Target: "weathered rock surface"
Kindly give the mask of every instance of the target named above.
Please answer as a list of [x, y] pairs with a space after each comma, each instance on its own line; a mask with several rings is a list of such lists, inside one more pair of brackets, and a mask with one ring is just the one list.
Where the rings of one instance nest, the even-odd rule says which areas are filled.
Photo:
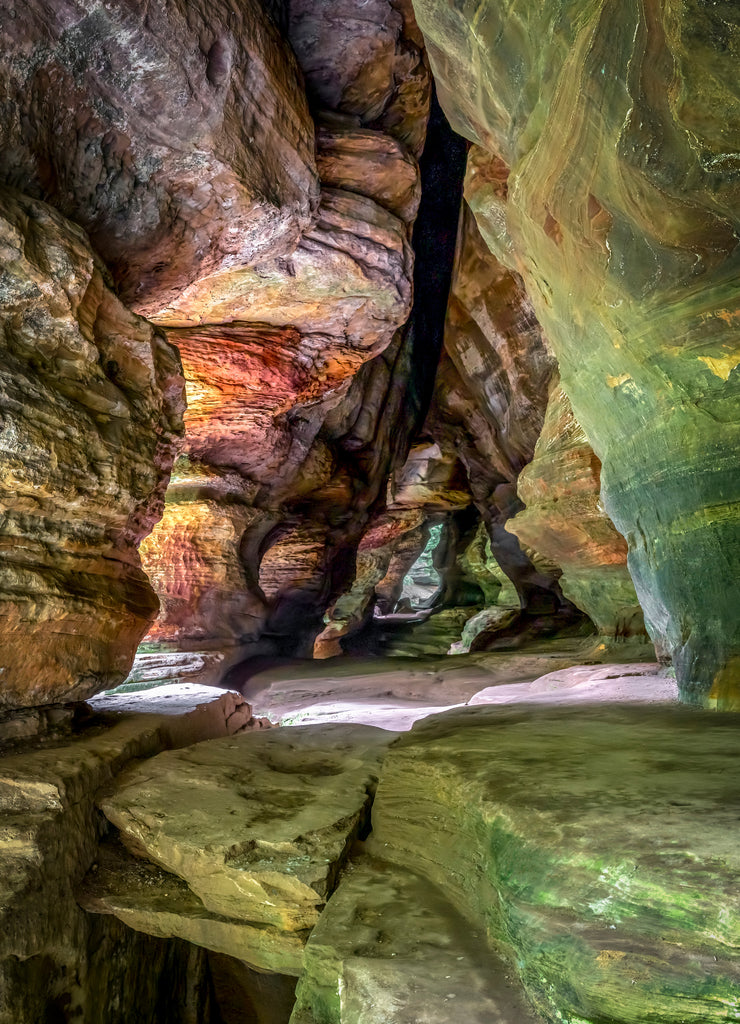
[[84, 913], [76, 903], [75, 889], [96, 860], [103, 826], [94, 797], [133, 758], [149, 757], [166, 747], [229, 734], [243, 727], [250, 717], [249, 708], [239, 697], [212, 692], [207, 707], [202, 702], [177, 716], [150, 714], [127, 715], [89, 721], [63, 716], [61, 707], [54, 708], [57, 725], [17, 739], [15, 745], [7, 728], [3, 728], [4, 751], [0, 757], [0, 808], [2, 815], [0, 910], [0, 1021], [4, 1024], [27, 1024], [71, 1018], [86, 1024], [98, 1024], [103, 1011], [107, 1020], [120, 1024], [136, 1020], [146, 1024], [207, 1024], [221, 1020], [213, 1003], [206, 954], [185, 942], [165, 941], [138, 934], [112, 918], [102, 918]]
[[515, 585], [522, 607], [553, 612], [566, 605], [558, 584], [559, 569], [536, 563], [503, 525], [523, 507], [515, 491], [519, 472], [531, 461], [544, 418], [548, 384], [556, 367], [521, 279], [488, 250], [468, 207], [464, 203], [445, 331], [445, 353], [438, 369], [433, 404], [425, 427], [465, 465], [470, 491], [488, 528], [493, 555]]
[[374, 808], [370, 850], [429, 879], [494, 940], [507, 946], [532, 1001], [548, 1020], [611, 1021], [726, 1021], [736, 1011], [740, 961], [737, 954], [737, 879], [740, 868], [734, 839], [739, 742], [736, 715], [721, 716], [683, 708], [607, 707], [467, 709], [427, 720], [399, 739], [387, 756]]
[[323, 188], [316, 223], [305, 232], [298, 247], [289, 254], [249, 267], [238, 266], [215, 281], [209, 278], [193, 283], [163, 312], [152, 318], [162, 325], [183, 327], [206, 323], [256, 322], [278, 327], [290, 324], [303, 334], [330, 335], [366, 353], [387, 346], [395, 328], [404, 322], [410, 312], [412, 259], [404, 223], [372, 199], [346, 190]]
[[272, 651], [307, 653], [321, 627], [321, 614], [349, 582], [353, 565], [345, 552], [355, 550], [406, 438], [400, 394], [410, 380], [409, 343], [399, 331], [411, 312], [413, 259], [409, 235], [420, 201], [419, 155], [424, 142], [431, 81], [410, 3], [395, 5], [379, 0], [355, 16], [333, 4], [291, 5], [290, 10], [272, 11], [298, 56], [317, 123], [316, 158], [322, 187], [319, 209], [291, 251], [280, 251], [272, 259], [234, 261], [224, 273], [197, 278], [154, 317], [181, 349], [188, 389], [187, 441], [161, 525], [144, 550], [144, 561], [163, 604], [162, 616], [147, 640], [155, 644], [202, 650], [221, 657], [224, 671], [241, 658]]
[[165, 939], [181, 939], [200, 947], [235, 958], [264, 971], [298, 976], [302, 968], [305, 933], [288, 932], [274, 926], [253, 924], [209, 911], [183, 880], [151, 863], [132, 856], [117, 841], [102, 843], [97, 852], [95, 865], [75, 891], [79, 903], [88, 912], [113, 916], [134, 931]]
[[412, 223], [417, 213], [421, 194], [418, 166], [414, 158], [404, 145], [390, 135], [376, 130], [361, 129], [343, 124], [333, 117], [326, 123], [319, 123], [317, 134], [317, 166], [322, 183], [328, 187], [366, 195], [408, 224]]
[[404, 1024], [448, 1024], [452, 1020], [481, 1024], [529, 1024], [541, 1019], [533, 1013], [513, 976], [514, 971], [486, 946], [482, 926], [476, 932], [440, 889], [412, 871], [400, 871], [397, 865], [364, 858], [344, 876], [306, 946], [305, 969], [298, 986], [296, 1004], [290, 1024]]
[[388, 504], [391, 509], [417, 508], [429, 513], [462, 508], [470, 504], [471, 498], [469, 487], [462, 465], [454, 449], [443, 449], [435, 442], [421, 441], [412, 445], [406, 460], [402, 466], [397, 467], [389, 482]]
[[415, 156], [419, 156], [424, 144], [426, 120], [429, 110], [431, 83], [421, 35], [416, 24], [411, 0], [370, 0], [359, 10], [351, 0], [295, 0], [289, 7], [288, 36], [305, 76], [309, 99], [315, 109], [337, 111], [356, 120], [361, 126], [379, 128], [404, 143]]
[[0, 570], [0, 704], [11, 707], [80, 698], [124, 679], [139, 641], [157, 612], [157, 600], [140, 566], [137, 548], [161, 514], [163, 496], [182, 426], [183, 381], [177, 352], [148, 323], [127, 311], [111, 291], [104, 268], [93, 253], [84, 232], [44, 204], [4, 189], [0, 195], [0, 242], [3, 268], [0, 319], [0, 398], [2, 470], [0, 480], [2, 566]]
[[291, 934], [313, 927], [352, 843], [363, 825], [380, 762], [391, 735], [369, 727], [340, 725], [299, 730], [269, 730], [251, 733], [247, 743], [238, 738], [201, 744], [180, 752], [165, 753], [126, 774], [100, 806], [119, 831], [124, 844], [135, 854], [181, 877], [210, 913], [239, 922], [267, 925]]
[[601, 634], [614, 638], [646, 637], [643, 616], [627, 567], [627, 544], [608, 518], [599, 499], [601, 466], [574, 416], [568, 399], [556, 379], [552, 384], [542, 432], [535, 448], [533, 461], [521, 471], [516, 490], [525, 508], [506, 524], [506, 529], [517, 536], [524, 545], [536, 549], [561, 567], [563, 572], [559, 582], [564, 595], [589, 615]]
[[266, 728], [270, 726], [268, 719], [255, 719], [250, 706], [238, 692], [189, 683], [176, 683], [135, 690], [126, 686], [88, 698], [87, 705], [98, 713], [107, 716], [135, 715], [166, 716], [162, 724], [168, 746], [179, 747], [207, 739], [233, 735], [251, 729]]
[[564, 7], [526, 2], [503, 7], [488, 0], [468, 0], [452, 9], [433, 0], [416, 0], [415, 9], [429, 49], [443, 105], [455, 127], [510, 167], [506, 207], [489, 179], [472, 171], [466, 191], [493, 250], [521, 271], [538, 317], [559, 360], [563, 387], [602, 465], [602, 494], [606, 510], [628, 543], [630, 569], [651, 637], [672, 656], [686, 699], [732, 706], [740, 677], [740, 632], [737, 453], [740, 423], [736, 298], [740, 232], [737, 176], [740, 112], [735, 85], [737, 27], [721, 6], [686, 5], [660, 11], [629, 4], [616, 13], [575, 0]]
[[[162, 520], [142, 546], [142, 558], [152, 585], [160, 596], [160, 613], [148, 636], [149, 642], [197, 644], [205, 639], [211, 644], [220, 642], [228, 648], [237, 640], [248, 638], [257, 632], [264, 619], [265, 601], [250, 583], [244, 563], [239, 557], [241, 542], [248, 526], [260, 518], [252, 509], [237, 501], [223, 502], [216, 500], [218, 493], [209, 495], [210, 500], [201, 500], [197, 492], [192, 495], [193, 500], [167, 500]], [[224, 667], [225, 652], [219, 652], [219, 663]], [[181, 473], [176, 473], [176, 484], [180, 482]], [[214, 682], [221, 673], [217, 670]]]
[[[370, 523], [358, 545], [353, 583], [324, 614], [325, 627], [314, 643], [314, 656], [331, 657], [342, 653], [342, 640], [364, 628], [364, 634], [378, 634], [373, 616], [393, 614], [402, 595], [410, 572], [430, 541], [430, 525], [436, 524], [438, 534], [447, 511], [466, 507], [471, 500], [463, 468], [454, 452], [443, 452], [436, 443], [421, 442], [412, 445], [405, 461], [389, 477], [385, 507]], [[439, 577], [435, 570], [433, 586], [424, 589], [430, 599], [439, 588]]]
[[223, 0], [202, 4], [154, 2], [144, 9], [134, 0], [113, 6], [72, 0], [52, 10], [35, 0], [16, 7], [0, 28], [0, 79], [4, 103], [0, 142], [4, 153], [2, 181], [45, 199], [87, 229], [99, 254], [111, 268], [124, 301], [149, 317], [167, 307], [186, 286], [207, 277], [216, 288], [221, 273], [290, 252], [312, 220], [318, 192], [314, 155], [314, 132], [294, 55], [257, 0], [234, 8]]
[[566, 639], [549, 641], [530, 653], [512, 652], [482, 652], [462, 657], [421, 658], [413, 660], [402, 657], [347, 658], [334, 661], [330, 667], [315, 661], [296, 661], [255, 671], [243, 688], [256, 714], [282, 726], [342, 722], [362, 723], [396, 731], [408, 730], [415, 721], [457, 706], [475, 703], [607, 703], [617, 701], [657, 703], [677, 701], [676, 684], [657, 663], [640, 661], [637, 654], [648, 654], [631, 647], [620, 648], [624, 663], [613, 664], [615, 651], [609, 645]]
[[324, 616], [325, 627], [316, 639], [312, 654], [317, 658], [333, 657], [342, 653], [341, 639], [358, 629], [372, 617], [377, 599], [381, 601], [385, 598], [392, 605], [396, 603], [393, 595], [387, 592], [396, 588], [400, 591], [405, 569], [392, 573], [391, 567], [400, 563], [407, 568], [423, 545], [423, 514], [420, 509], [384, 512], [373, 522], [360, 540], [355, 561], [354, 578], [350, 586], [327, 610]]

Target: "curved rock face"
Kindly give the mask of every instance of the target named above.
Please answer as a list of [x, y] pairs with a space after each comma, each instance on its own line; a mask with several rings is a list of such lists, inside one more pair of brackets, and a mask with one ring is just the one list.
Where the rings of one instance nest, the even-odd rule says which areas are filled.
[[332, 336], [335, 345], [343, 343], [368, 354], [387, 346], [396, 327], [406, 320], [410, 311], [412, 259], [405, 224], [372, 199], [339, 189], [323, 189], [317, 221], [290, 255], [262, 262], [252, 268], [243, 265], [214, 279], [205, 277], [186, 289], [169, 307], [151, 318], [164, 326], [186, 326], [247, 321], [279, 327], [289, 325], [306, 335]]
[[159, 517], [178, 436], [182, 433], [183, 382], [178, 354], [147, 322], [127, 311], [109, 288], [104, 268], [91, 250], [84, 232], [44, 204], [4, 189], [0, 194], [0, 248], [3, 269], [0, 317], [0, 466], [0, 501], [2, 508], [0, 579], [0, 705], [16, 706], [83, 698], [108, 685], [119, 683], [129, 670], [137, 644], [156, 613], [158, 602], [140, 566], [137, 546]]
[[50, 6], [38, 0], [18, 5], [0, 27], [0, 88], [4, 99], [0, 143], [3, 153], [2, 181], [44, 198], [87, 229], [94, 246], [113, 272], [121, 297], [137, 311], [151, 317], [170, 304], [186, 286], [207, 276], [213, 280], [236, 267], [290, 252], [313, 217], [318, 191], [314, 157], [314, 131], [294, 56], [258, 0], [235, 7], [223, 0], [202, 3], [125, 0], [114, 5], [76, 0]]
[[445, 351], [437, 375], [433, 404], [426, 426], [448, 448], [456, 451], [466, 467], [471, 492], [488, 526], [494, 556], [515, 585], [522, 607], [553, 612], [565, 604], [557, 582], [558, 569], [542, 572], [503, 525], [523, 507], [515, 492], [519, 472], [531, 460], [544, 418], [548, 384], [555, 369], [555, 361], [549, 351], [521, 279], [488, 251], [469, 209], [464, 203], [445, 332]]
[[516, 492], [526, 508], [506, 524], [506, 529], [517, 536], [524, 544], [540, 552], [562, 568], [560, 583], [563, 593], [578, 607], [585, 611], [603, 635], [612, 638], [646, 637], [643, 616], [627, 566], [627, 544], [606, 515], [599, 500], [601, 467], [572, 411], [569, 401], [556, 378], [551, 388], [543, 429], [535, 449], [533, 461], [521, 471]]
[[630, 569], [652, 638], [673, 657], [684, 697], [726, 705], [736, 699], [740, 669], [740, 632], [737, 451], [740, 438], [740, 412], [736, 301], [739, 260], [737, 175], [740, 111], [736, 89], [737, 30], [719, 5], [587, 5], [580, 0], [561, 5], [526, 2], [503, 6], [486, 0], [468, 0], [452, 8], [431, 0], [416, 0], [415, 9], [428, 46], [444, 106], [454, 126], [510, 166], [506, 210], [488, 181], [472, 205], [485, 212], [486, 239], [498, 253], [509, 252], [523, 274], [539, 318], [560, 361], [563, 386], [603, 466], [602, 493], [608, 513], [628, 542]]
[[292, 0], [288, 20], [288, 36], [305, 76], [308, 94], [314, 108], [339, 112], [354, 119], [364, 127], [376, 127], [402, 141], [416, 157], [420, 155], [424, 145], [426, 119], [429, 107], [429, 74], [421, 36], [415, 22], [411, 0], [368, 0], [360, 7], [352, 0]]
[[[157, 643], [224, 651], [227, 661], [264, 650], [306, 654], [321, 626], [321, 614], [352, 576], [356, 546], [384, 489], [387, 474], [407, 436], [402, 394], [410, 375], [409, 339], [401, 329], [411, 313], [413, 264], [410, 234], [420, 201], [420, 172], [416, 157], [423, 146], [431, 82], [410, 4], [397, 9], [383, 0], [364, 8], [362, 19], [338, 17], [334, 4], [292, 5], [284, 28], [298, 55], [317, 122], [316, 154], [322, 198], [314, 222], [305, 228], [295, 249], [255, 262], [233, 261], [228, 271], [196, 279], [154, 317], [182, 353], [188, 395], [185, 458], [178, 462], [162, 523], [144, 549], [144, 562], [162, 599], [163, 613], [148, 639]], [[327, 93], [317, 85], [321, 78], [334, 83]], [[279, 159], [279, 139], [270, 143]]]

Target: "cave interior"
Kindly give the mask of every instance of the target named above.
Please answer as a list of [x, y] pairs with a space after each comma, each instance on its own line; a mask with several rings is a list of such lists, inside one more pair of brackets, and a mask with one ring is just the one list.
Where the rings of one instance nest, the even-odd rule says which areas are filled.
[[0, 1024], [707, 1024], [740, 1020], [740, 6], [724, 0], [0, 0]]

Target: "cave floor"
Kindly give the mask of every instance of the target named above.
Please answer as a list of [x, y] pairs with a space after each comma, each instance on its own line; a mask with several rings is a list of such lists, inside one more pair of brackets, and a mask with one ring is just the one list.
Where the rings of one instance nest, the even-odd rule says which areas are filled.
[[[228, 961], [257, 1008], [255, 972], [270, 972], [288, 994], [297, 983], [295, 1006], [228, 1012], [218, 1024], [521, 1024], [540, 1021], [574, 1024], [740, 1021], [740, 948], [736, 827], [740, 786], [740, 735], [737, 716], [686, 707], [678, 702], [674, 679], [639, 648], [606, 649], [582, 640], [557, 640], [522, 650], [430, 659], [341, 659], [261, 665], [242, 687], [256, 714], [283, 728], [258, 728], [165, 751], [135, 762], [94, 798], [110, 824], [95, 864], [75, 892], [79, 905], [152, 936], [180, 938]], [[119, 712], [117, 729], [131, 728], [147, 708], [176, 722], [188, 704], [239, 699], [237, 695], [187, 684], [95, 698], [94, 708]], [[96, 749], [109, 741], [101, 733], [79, 741]], [[59, 751], [47, 751], [47, 771], [55, 772]]]
[[530, 644], [524, 651], [506, 651], [431, 658], [338, 658], [325, 661], [302, 661], [263, 669], [253, 674], [241, 689], [257, 714], [276, 724], [289, 725], [341, 722], [363, 723], [394, 731], [407, 731], [420, 719], [455, 708], [481, 704], [551, 704], [619, 702], [668, 703], [679, 700], [674, 679], [650, 657], [650, 650], [642, 645], [620, 645], [609, 648], [593, 639], [563, 639]]

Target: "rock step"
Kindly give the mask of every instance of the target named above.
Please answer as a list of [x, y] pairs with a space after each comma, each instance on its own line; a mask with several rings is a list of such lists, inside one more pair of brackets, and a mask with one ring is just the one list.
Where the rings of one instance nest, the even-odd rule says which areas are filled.
[[367, 820], [382, 758], [394, 734], [367, 726], [329, 725], [296, 729], [259, 730], [158, 755], [120, 777], [116, 790], [103, 798], [100, 805], [129, 851], [182, 878], [211, 914], [256, 925], [269, 925], [294, 934], [311, 928], [331, 892], [351, 846]]
[[387, 757], [373, 810], [373, 830], [366, 849], [394, 864], [392, 871], [415, 870], [444, 889], [450, 901], [511, 953], [530, 999], [546, 1019], [611, 1024], [707, 1024], [740, 1019], [740, 912], [737, 831], [740, 772], [738, 717], [675, 706], [603, 705], [599, 706], [466, 708], [428, 719], [397, 740]]
[[533, 1024], [541, 1020], [528, 1005], [515, 973], [487, 944], [484, 927], [474, 928], [442, 892], [419, 874], [380, 860], [363, 857], [350, 867], [326, 907], [305, 948], [305, 969], [297, 989], [297, 1001], [289, 1024], [452, 1024]]
[[162, 938], [182, 938], [196, 945], [241, 961], [256, 969], [297, 977], [301, 970], [304, 944], [308, 933], [288, 932], [265, 925], [251, 924], [209, 912], [181, 878], [131, 854], [115, 838], [100, 845], [96, 864], [86, 876], [76, 893], [79, 904], [90, 913], [111, 914], [136, 931]]

